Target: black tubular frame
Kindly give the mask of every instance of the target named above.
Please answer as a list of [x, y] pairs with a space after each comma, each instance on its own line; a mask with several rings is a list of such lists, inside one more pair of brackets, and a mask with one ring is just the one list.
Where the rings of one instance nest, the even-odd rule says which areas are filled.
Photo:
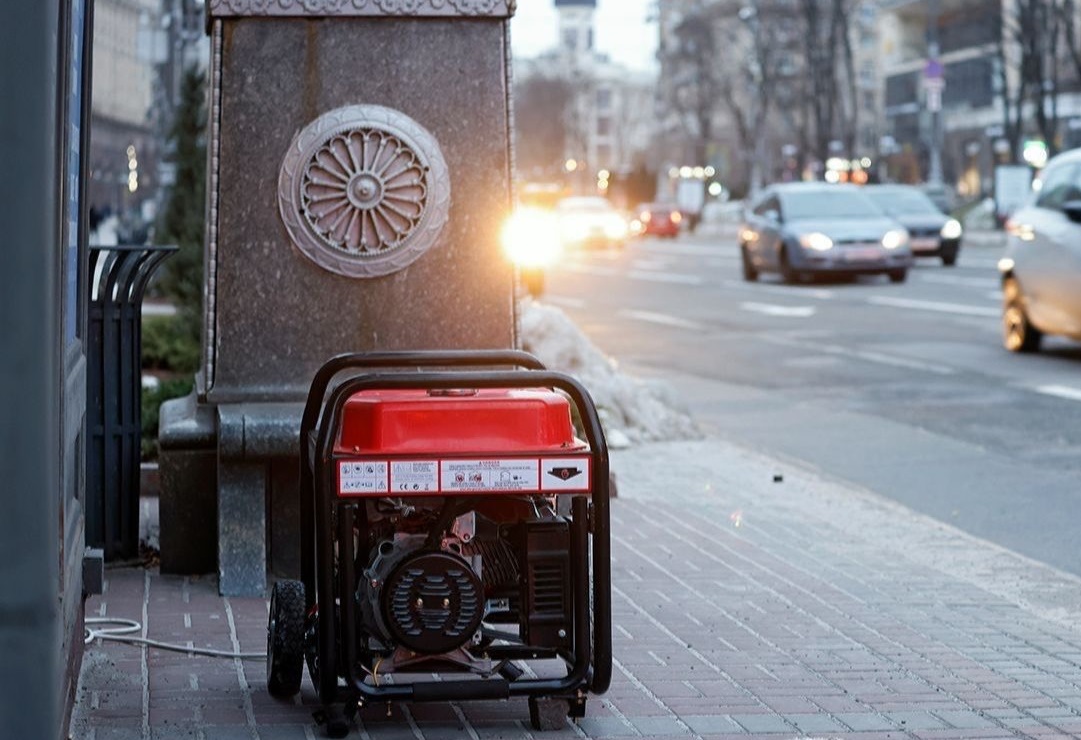
[[[541, 362], [531, 354], [510, 350], [361, 353], [345, 354], [332, 358], [314, 375], [300, 427], [301, 571], [309, 614], [318, 613], [316, 652], [319, 658], [317, 690], [324, 706], [338, 701], [339, 664], [343, 664], [348, 691], [365, 701], [444, 701], [503, 698], [511, 696], [570, 696], [583, 689], [602, 695], [610, 685], [612, 669], [609, 456], [599, 416], [588, 390], [570, 376], [546, 370]], [[579, 411], [591, 457], [590, 506], [584, 494], [572, 498], [571, 535], [572, 588], [574, 593], [573, 636], [573, 664], [563, 678], [456, 680], [375, 686], [354, 671], [357, 660], [355, 605], [351, 597], [355, 584], [352, 528], [364, 499], [338, 499], [333, 453], [346, 401], [363, 391], [416, 389], [431, 390], [467, 388], [483, 389], [552, 388], [565, 392]], [[592, 530], [593, 622], [589, 612], [589, 535]], [[340, 578], [336, 591], [333, 564], [335, 541], [339, 548]], [[348, 375], [328, 393], [335, 376], [356, 370], [372, 372]], [[338, 533], [332, 531], [332, 511], [338, 509]], [[340, 596], [340, 608], [333, 608], [336, 594]], [[316, 609], [321, 604], [331, 604], [331, 609]]]

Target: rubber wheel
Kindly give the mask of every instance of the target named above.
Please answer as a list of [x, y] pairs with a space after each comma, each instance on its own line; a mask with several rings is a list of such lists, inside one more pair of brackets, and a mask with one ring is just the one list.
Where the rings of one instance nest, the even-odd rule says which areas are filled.
[[745, 246], [741, 246], [742, 275], [745, 282], [756, 282], [758, 278], [758, 273], [751, 261]]
[[1007, 278], [1003, 285], [1003, 342], [1006, 349], [1012, 352], [1029, 353], [1038, 351], [1042, 338], [1042, 332], [1031, 324], [1024, 310], [1020, 286], [1014, 278]]
[[942, 254], [941, 259], [944, 266], [950, 267], [955, 266], [958, 256], [956, 249]]
[[275, 582], [271, 593], [267, 640], [267, 689], [270, 694], [278, 698], [291, 698], [299, 692], [302, 678], [304, 658], [304, 635], [305, 591], [302, 582], [291, 580]]
[[891, 283], [901, 283], [905, 282], [907, 275], [907, 270], [895, 270], [889, 272], [888, 276]]

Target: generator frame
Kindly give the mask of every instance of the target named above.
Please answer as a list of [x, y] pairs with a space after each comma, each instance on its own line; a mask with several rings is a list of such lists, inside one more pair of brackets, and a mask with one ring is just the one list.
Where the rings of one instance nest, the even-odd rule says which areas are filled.
[[[313, 676], [329, 735], [337, 735], [343, 720], [341, 702], [347, 715], [365, 703], [453, 701], [529, 697], [533, 726], [541, 728], [537, 717], [541, 700], [549, 700], [548, 717], [582, 717], [587, 693], [603, 694], [610, 686], [612, 662], [611, 632], [610, 477], [608, 452], [597, 409], [587, 390], [573, 377], [546, 369], [534, 355], [514, 350], [353, 353], [339, 355], [326, 362], [314, 376], [303, 412], [300, 433], [300, 477], [301, 575], [306, 603], [305, 635], [315, 634], [314, 654], [319, 664]], [[487, 649], [495, 661], [561, 657], [568, 667], [566, 676], [549, 678], [499, 676], [373, 684], [357, 669], [359, 652], [353, 527], [365, 531], [368, 524], [364, 500], [338, 497], [334, 444], [339, 435], [345, 402], [364, 391], [405, 390], [451, 390], [462, 389], [555, 389], [564, 393], [578, 411], [588, 448], [577, 454], [591, 457], [589, 493], [571, 494], [570, 524], [572, 628], [569, 650], [520, 645], [491, 645]]]

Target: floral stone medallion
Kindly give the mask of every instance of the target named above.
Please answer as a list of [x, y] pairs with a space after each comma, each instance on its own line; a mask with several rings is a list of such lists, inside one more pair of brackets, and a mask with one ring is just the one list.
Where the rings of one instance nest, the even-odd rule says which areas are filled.
[[450, 185], [447, 167], [435, 137], [416, 122], [399, 111], [376, 105], [353, 105], [329, 111], [298, 132], [284, 158], [279, 174], [278, 197], [280, 214], [293, 243], [300, 252], [322, 268], [347, 277], [379, 277], [401, 270], [420, 257], [436, 243], [449, 215]]

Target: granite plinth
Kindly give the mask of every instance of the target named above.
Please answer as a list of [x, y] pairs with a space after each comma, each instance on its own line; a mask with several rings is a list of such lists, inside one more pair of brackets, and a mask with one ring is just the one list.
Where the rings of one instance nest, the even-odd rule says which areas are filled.
[[[163, 416], [162, 505], [162, 569], [192, 572], [192, 565], [206, 566], [206, 535], [217, 538], [211, 553], [223, 594], [260, 594], [265, 588], [268, 556], [273, 570], [294, 575], [299, 565], [298, 443], [300, 408], [314, 373], [329, 358], [342, 352], [438, 349], [503, 349], [515, 347], [514, 273], [501, 251], [498, 234], [510, 204], [510, 162], [506, 22], [504, 18], [239, 18], [213, 19], [215, 50], [212, 88], [210, 241], [207, 290], [209, 353], [202, 393], [179, 413]], [[433, 246], [408, 266], [384, 277], [348, 278], [319, 267], [294, 246], [279, 213], [279, 170], [295, 135], [324, 113], [355, 105], [383, 106], [404, 114], [434, 136], [447, 167], [450, 191], [449, 217]], [[201, 498], [213, 486], [213, 501]]]
[[[329, 357], [344, 351], [463, 348], [508, 348], [514, 346], [513, 271], [500, 250], [499, 229], [509, 203], [509, 151], [503, 20], [336, 19], [242, 19], [223, 22], [218, 223], [213, 284], [215, 348], [207, 398], [212, 402], [301, 399], [315, 370]], [[358, 279], [336, 275], [315, 265], [293, 246], [277, 211], [278, 170], [295, 133], [328, 110], [362, 103], [397, 109], [426, 128], [438, 142], [448, 167], [452, 190], [449, 220], [436, 244], [408, 268], [384, 277]]]

